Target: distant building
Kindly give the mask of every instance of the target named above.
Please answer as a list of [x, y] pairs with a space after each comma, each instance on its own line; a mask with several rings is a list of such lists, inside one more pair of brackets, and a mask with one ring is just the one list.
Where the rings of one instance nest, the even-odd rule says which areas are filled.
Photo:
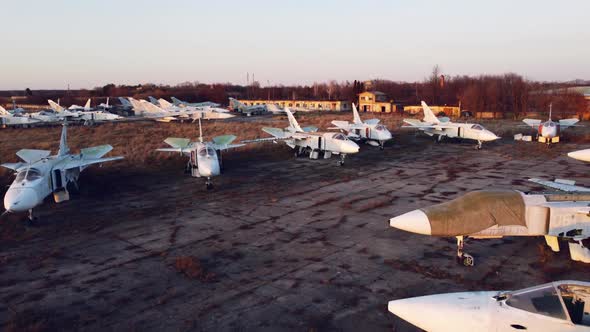
[[359, 112], [372, 112], [389, 113], [395, 111], [396, 107], [392, 100], [390, 100], [386, 94], [382, 92], [376, 91], [368, 91], [359, 94], [358, 106]]
[[[457, 106], [438, 106], [428, 105], [431, 110], [433, 111], [436, 116], [444, 114], [449, 117], [459, 117], [461, 116], [460, 112], [460, 108]], [[422, 106], [403, 106], [404, 113], [413, 114], [418, 114], [423, 112]]]
[[303, 108], [308, 109], [314, 111], [351, 111], [352, 109], [351, 103], [349, 101], [335, 100], [238, 100], [242, 103], [248, 106], [257, 105], [275, 104], [282, 108], [286, 107], [297, 108]]

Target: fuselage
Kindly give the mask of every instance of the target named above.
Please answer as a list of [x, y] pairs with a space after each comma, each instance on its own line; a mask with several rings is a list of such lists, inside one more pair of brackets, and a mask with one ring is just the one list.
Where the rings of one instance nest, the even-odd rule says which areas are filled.
[[556, 122], [550, 120], [540, 124], [538, 128], [538, 135], [546, 138], [553, 138], [559, 136], [560, 130], [560, 124]]
[[298, 147], [309, 148], [313, 150], [328, 151], [338, 154], [353, 154], [359, 152], [359, 146], [354, 142], [350, 140], [342, 133], [328, 132], [323, 132], [303, 133], [297, 132], [292, 134], [293, 139], [291, 144]]
[[480, 141], [481, 142], [492, 141], [500, 138], [493, 133], [482, 126], [478, 124], [462, 123], [452, 123], [448, 122], [440, 124], [442, 128], [436, 128], [437, 124], [432, 124], [433, 128], [419, 128], [430, 136], [437, 135], [446, 136], [452, 138], [460, 138]]
[[207, 143], [196, 142], [192, 142], [189, 148], [193, 148], [191, 152], [187, 154], [191, 159], [191, 163], [197, 166], [198, 170], [200, 176], [210, 178], [208, 177], [216, 176], [220, 175], [220, 165], [216, 150]]

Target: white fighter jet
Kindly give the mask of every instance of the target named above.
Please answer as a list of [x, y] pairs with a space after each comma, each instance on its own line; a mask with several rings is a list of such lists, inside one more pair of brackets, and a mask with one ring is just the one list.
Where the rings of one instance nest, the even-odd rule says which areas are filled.
[[237, 137], [233, 135], [225, 135], [214, 137], [211, 142], [203, 142], [201, 123], [199, 118], [199, 140], [191, 143], [190, 139], [169, 137], [164, 142], [173, 148], [161, 148], [156, 150], [163, 152], [174, 152], [183, 154], [189, 157], [187, 164], [186, 171], [191, 173], [192, 177], [207, 177], [206, 184], [207, 189], [212, 189], [211, 177], [217, 176], [221, 173], [223, 165], [222, 162], [222, 151], [243, 146], [246, 144], [231, 144]]
[[474, 258], [463, 251], [465, 238], [501, 238], [505, 236], [544, 236], [547, 244], [556, 252], [560, 251], [559, 240], [568, 241], [571, 260], [590, 263], [590, 250], [587, 243], [590, 238], [590, 194], [527, 194], [517, 191], [489, 191], [469, 192], [463, 196], [447, 202], [411, 211], [390, 219], [390, 226], [396, 228], [414, 233], [432, 236], [457, 238], [457, 261], [466, 266], [474, 266]]
[[5, 126], [16, 127], [27, 127], [37, 123], [42, 122], [40, 120], [36, 119], [26, 116], [20, 116], [14, 115], [6, 110], [0, 105], [0, 126], [5, 127]]
[[172, 100], [174, 105], [182, 107], [210, 107], [217, 108], [221, 106], [220, 104], [208, 101], [207, 102], [191, 103], [180, 100], [174, 97], [171, 97], [171, 101]]
[[350, 139], [355, 140], [359, 139], [364, 140], [369, 144], [373, 146], [379, 146], [383, 151], [385, 142], [392, 139], [392, 133], [383, 125], [378, 123], [381, 121], [378, 119], [372, 119], [362, 122], [355, 104], [352, 104], [353, 110], [353, 123], [349, 123], [348, 121], [343, 121], [333, 120], [331, 123], [337, 127], [334, 129], [339, 129], [345, 132]]
[[267, 107], [266, 105], [255, 105], [247, 106], [239, 101], [235, 99], [230, 97], [229, 100], [230, 108], [243, 114], [246, 114], [246, 116], [257, 115], [263, 114], [268, 112]]
[[570, 127], [575, 126], [579, 119], [575, 118], [565, 119], [560, 120], [557, 122], [551, 121], [552, 104], [550, 104], [549, 118], [547, 121], [543, 122], [537, 119], [524, 119], [523, 122], [528, 126], [529, 126], [537, 131], [537, 138], [538, 142], [549, 144], [554, 143], [558, 143], [560, 139], [560, 135], [561, 131]]
[[173, 104], [169, 102], [164, 99], [160, 98], [158, 101], [158, 103], [163, 110], [173, 112], [178, 112], [186, 114], [194, 120], [199, 119], [223, 119], [235, 117], [235, 115], [229, 113], [229, 110], [217, 107], [209, 106], [178, 106]]
[[164, 109], [149, 102], [144, 100], [140, 100], [138, 101], [130, 97], [129, 100], [132, 105], [135, 112], [147, 118], [151, 118], [159, 122], [166, 122], [190, 120], [194, 122], [198, 119], [224, 119], [234, 117], [233, 114], [199, 110], [195, 109], [179, 109], [174, 106], [174, 108], [168, 109]]
[[[52, 100], [48, 100], [50, 107], [53, 112], [55, 112], [55, 116], [60, 119], [60, 121], [67, 117], [68, 118], [77, 118], [80, 114], [74, 110], [66, 109], [58, 104]], [[71, 106], [76, 106], [78, 107], [73, 109], [78, 110], [80, 106], [74, 105]], [[89, 106], [90, 98], [87, 102], [88, 108]]]
[[401, 128], [415, 128], [420, 130], [430, 136], [438, 135], [438, 142], [444, 137], [468, 139], [477, 141], [476, 149], [481, 149], [483, 142], [493, 141], [499, 139], [499, 137], [479, 124], [465, 123], [453, 123], [447, 118], [441, 119], [436, 117], [433, 112], [424, 101], [421, 102], [424, 113], [423, 121], [415, 119], [405, 119], [402, 121], [410, 126], [404, 126]]
[[276, 142], [280, 140], [285, 142], [288, 146], [296, 150], [295, 155], [298, 156], [306, 152], [309, 152], [310, 159], [317, 159], [322, 152], [325, 159], [331, 158], [331, 154], [339, 154], [341, 158], [337, 165], [343, 166], [346, 154], [356, 154], [359, 150], [359, 146], [354, 142], [350, 140], [343, 134], [339, 132], [317, 132], [318, 128], [313, 126], [301, 128], [298, 123], [288, 108], [284, 108], [289, 120], [289, 127], [283, 129], [265, 127], [261, 129], [274, 137], [243, 141], [242, 143], [270, 141]]
[[113, 149], [110, 145], [104, 145], [81, 149], [80, 154], [75, 155], [69, 153], [69, 148], [67, 144], [67, 123], [64, 122], [60, 142], [60, 146], [57, 155], [50, 155], [51, 151], [25, 149], [19, 150], [16, 154], [24, 162], [6, 163], [0, 166], [16, 171], [16, 177], [6, 193], [4, 199], [5, 213], [29, 212], [29, 220], [33, 221], [33, 208], [43, 203], [44, 199], [51, 194], [53, 194], [55, 202], [59, 203], [70, 199], [68, 188], [70, 184], [77, 188], [77, 181], [80, 173], [90, 165], [123, 159], [123, 157], [102, 157]]
[[590, 283], [586, 282], [566, 280], [554, 282], [514, 291], [486, 291], [439, 294], [389, 301], [388, 306], [389, 311], [421, 329], [431, 332], [443, 332], [452, 331], [457, 332], [490, 331], [505, 332], [522, 330], [529, 331], [558, 332], [568, 331], [575, 332], [590, 331]]

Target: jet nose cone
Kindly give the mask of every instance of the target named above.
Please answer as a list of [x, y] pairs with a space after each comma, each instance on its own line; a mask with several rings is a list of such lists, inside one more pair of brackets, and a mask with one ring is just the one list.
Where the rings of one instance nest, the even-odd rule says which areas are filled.
[[584, 149], [586, 150], [581, 150], [570, 152], [569, 151], [568, 156], [574, 159], [581, 160], [581, 161], [590, 162], [590, 149]]
[[342, 148], [342, 153], [349, 154], [359, 153], [358, 152], [360, 148], [355, 142], [350, 141], [343, 141]]
[[485, 131], [483, 134], [483, 140], [486, 141], [491, 141], [496, 140], [501, 138], [499, 137], [492, 132], [490, 131]]
[[37, 205], [39, 200], [36, 193], [33, 189], [27, 188], [19, 188], [17, 189], [9, 189], [5, 195], [4, 200], [4, 206], [7, 211], [14, 212], [22, 212], [27, 211], [31, 209]]
[[378, 137], [379, 140], [384, 141], [392, 139], [392, 133], [387, 130], [383, 130], [385, 131], [379, 132]]
[[218, 163], [213, 161], [214, 160], [210, 160], [203, 162], [199, 163], [198, 167], [200, 175], [206, 177], [216, 176], [219, 175], [220, 171], [219, 165]]
[[427, 235], [431, 235], [431, 225], [427, 215], [423, 211], [419, 210], [414, 210], [399, 216], [390, 219], [390, 226], [396, 228], [406, 231], [419, 234]]

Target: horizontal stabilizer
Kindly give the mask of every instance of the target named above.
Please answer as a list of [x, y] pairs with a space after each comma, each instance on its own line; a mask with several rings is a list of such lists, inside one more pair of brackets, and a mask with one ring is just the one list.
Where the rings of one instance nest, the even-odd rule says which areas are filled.
[[370, 120], [365, 120], [364, 123], [368, 125], [375, 125], [379, 123], [381, 121], [378, 119], [368, 119]]
[[541, 120], [535, 119], [523, 119], [523, 122], [527, 125], [533, 127], [538, 127], [542, 122]]
[[175, 148], [182, 149], [183, 149], [187, 148], [190, 143], [190, 139], [184, 138], [180, 138], [168, 137], [164, 142], [169, 145]]
[[80, 153], [84, 159], [100, 158], [105, 155], [113, 149], [114, 148], [110, 145], [101, 145], [99, 146], [81, 149], [81, 153]]
[[0, 165], [1, 166], [5, 168], [14, 170], [15, 171], [22, 167], [26, 165], [26, 163], [18, 162], [16, 163], [5, 163]]
[[284, 138], [285, 136], [285, 134], [283, 130], [278, 128], [264, 127], [263, 126], [262, 130], [267, 133], [277, 138]]
[[573, 118], [571, 119], [567, 119], [559, 120], [559, 123], [563, 130], [569, 127], [573, 126], [580, 121], [578, 120], [580, 119]]
[[47, 150], [41, 150], [25, 149], [21, 149], [15, 154], [19, 157], [24, 161], [28, 163], [32, 163], [42, 159], [50, 155], [51, 151]]
[[218, 136], [213, 138], [212, 140], [214, 144], [222, 146], [231, 144], [237, 137], [234, 135], [221, 135], [223, 136]]

